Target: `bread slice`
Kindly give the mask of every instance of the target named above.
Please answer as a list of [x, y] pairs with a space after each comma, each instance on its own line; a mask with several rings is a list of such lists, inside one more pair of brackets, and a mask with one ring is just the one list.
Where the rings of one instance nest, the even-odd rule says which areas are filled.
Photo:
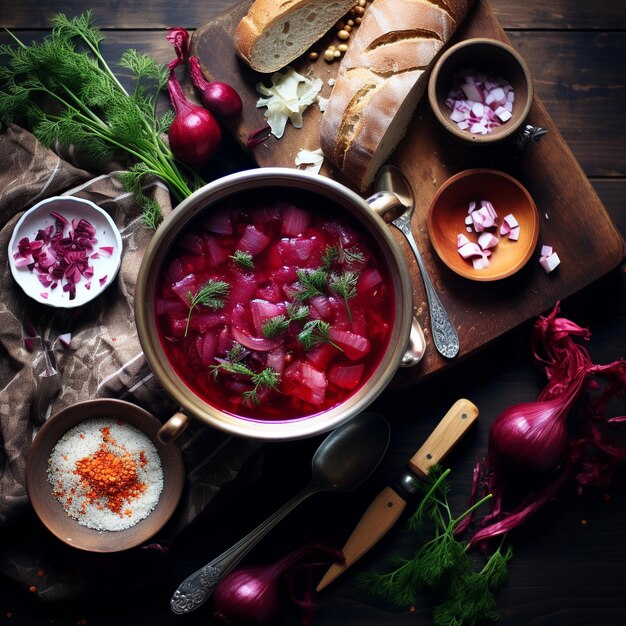
[[284, 67], [301, 55], [357, 4], [357, 0], [255, 0], [247, 13], [237, 25], [234, 35], [234, 45], [239, 56], [254, 70], [264, 73], [272, 73]]
[[417, 105], [427, 86], [428, 71], [471, 7], [473, 0], [375, 0], [366, 12], [363, 21], [350, 40], [348, 49], [339, 67], [337, 78], [322, 118], [320, 133], [321, 147], [325, 155], [363, 192], [370, 186], [379, 168], [384, 164], [404, 135]]

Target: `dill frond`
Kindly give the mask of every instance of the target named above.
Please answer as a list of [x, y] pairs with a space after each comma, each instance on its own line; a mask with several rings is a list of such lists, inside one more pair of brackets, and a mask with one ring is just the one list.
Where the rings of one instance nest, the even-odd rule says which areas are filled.
[[[367, 572], [357, 577], [357, 584], [370, 593], [403, 608], [407, 608], [415, 604], [418, 592], [425, 590], [434, 595], [435, 603], [433, 618], [435, 626], [473, 626], [484, 619], [497, 620], [495, 591], [501, 587], [506, 579], [508, 563], [512, 555], [511, 547], [504, 549], [504, 537], [498, 548], [489, 558], [481, 570], [475, 571], [473, 561], [466, 552], [466, 543], [458, 539], [454, 533], [456, 526], [469, 512], [489, 498], [484, 498], [457, 517], [452, 516], [448, 498], [451, 486], [449, 479], [450, 470], [443, 471], [437, 465], [430, 470], [428, 479], [419, 486], [424, 497], [410, 519], [409, 527], [419, 535], [421, 543], [411, 559], [396, 560], [393, 569], [387, 572]], [[431, 538], [424, 541], [424, 535]]]
[[141, 217], [142, 221], [146, 227], [152, 230], [157, 230], [163, 220], [163, 214], [160, 206], [156, 200], [149, 198], [145, 195], [145, 199], [141, 206], [142, 210], [142, 215]]
[[236, 250], [233, 255], [230, 255], [230, 259], [231, 257], [237, 265], [244, 269], [254, 269], [254, 263], [252, 254], [246, 251]]
[[330, 340], [329, 333], [330, 327], [329, 323], [319, 319], [314, 319], [306, 322], [302, 330], [297, 337], [298, 340], [306, 351], [309, 351], [313, 345], [320, 343], [327, 342], [338, 350], [343, 351], [340, 347]]
[[189, 294], [189, 309], [185, 331], [185, 336], [187, 336], [191, 315], [194, 309], [198, 305], [202, 305], [212, 309], [219, 309], [224, 307], [224, 297], [227, 296], [230, 290], [230, 285], [224, 281], [218, 281], [210, 279], [202, 285], [195, 294]]
[[264, 337], [268, 338], [272, 338], [285, 331], [288, 329], [290, 321], [285, 315], [278, 315], [266, 320], [262, 329]]
[[300, 303], [319, 295], [325, 295], [328, 282], [328, 274], [322, 267], [314, 270], [300, 269], [296, 271], [300, 287], [293, 295], [294, 299]]

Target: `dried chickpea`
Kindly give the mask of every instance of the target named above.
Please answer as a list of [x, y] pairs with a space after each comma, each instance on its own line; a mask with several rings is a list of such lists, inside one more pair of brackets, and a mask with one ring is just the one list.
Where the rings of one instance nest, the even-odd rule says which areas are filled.
[[337, 34], [338, 39], [342, 40], [346, 41], [345, 40], [349, 39], [350, 35], [350, 33], [346, 30], [340, 30]]
[[337, 49], [334, 53], [334, 58], [340, 58], [341, 56], [341, 52], [338, 50]]
[[359, 25], [362, 23], [362, 18], [360, 17], [356, 17], [355, 20], [356, 24]]
[[340, 44], [337, 48], [341, 53], [345, 53], [348, 49], [348, 48], [347, 44]]
[[324, 59], [327, 61], [333, 61], [335, 57], [334, 56], [334, 52], [333, 50], [327, 49], [324, 53]]

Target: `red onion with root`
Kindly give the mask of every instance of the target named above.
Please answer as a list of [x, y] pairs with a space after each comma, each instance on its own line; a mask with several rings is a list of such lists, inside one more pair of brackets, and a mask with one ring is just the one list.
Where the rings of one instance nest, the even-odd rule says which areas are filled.
[[[558, 302], [552, 312], [535, 323], [531, 340], [534, 358], [550, 380], [536, 402], [526, 402], [509, 407], [495, 419], [490, 429], [487, 458], [476, 465], [471, 500], [477, 500], [479, 488], [492, 494], [492, 509], [482, 520], [469, 545], [479, 544], [515, 529], [553, 498], [569, 477], [575, 477], [579, 486], [607, 484], [620, 461], [626, 459], [626, 446], [615, 431], [615, 426], [626, 424], [626, 417], [607, 418], [605, 412], [608, 401], [616, 395], [623, 396], [626, 389], [626, 361], [620, 359], [608, 365], [594, 365], [586, 349], [574, 341], [574, 337], [590, 339], [590, 331], [558, 316], [559, 308]], [[504, 498], [514, 489], [524, 488], [528, 495], [510, 510], [505, 510]], [[572, 418], [572, 409], [579, 400], [585, 400], [585, 409], [577, 423]], [[467, 518], [456, 530], [460, 535], [472, 521]], [[592, 398], [589, 392], [600, 390], [600, 394]], [[598, 378], [606, 381], [602, 390]]]
[[214, 616], [220, 621], [229, 624], [235, 624], [265, 626], [276, 624], [281, 610], [281, 600], [284, 590], [282, 584], [283, 575], [288, 583], [291, 600], [304, 611], [303, 621], [309, 623], [314, 606], [312, 600], [313, 579], [309, 575], [302, 598], [297, 598], [295, 591], [295, 577], [300, 569], [310, 573], [311, 569], [322, 565], [327, 566], [328, 562], [319, 563], [313, 562], [302, 563], [302, 560], [316, 552], [322, 552], [330, 556], [334, 562], [343, 562], [344, 558], [341, 552], [332, 548], [317, 544], [312, 544], [295, 550], [273, 564], [240, 568], [226, 575], [217, 586], [214, 593]]
[[215, 115], [227, 117], [234, 117], [241, 113], [243, 106], [241, 98], [235, 89], [230, 85], [226, 83], [218, 81], [206, 81], [200, 67], [200, 62], [198, 56], [191, 56], [188, 61], [189, 70], [192, 81], [200, 93], [204, 106]]
[[221, 128], [212, 114], [204, 108], [194, 104], [185, 97], [180, 84], [172, 69], [167, 84], [171, 102], [175, 112], [175, 117], [168, 131], [170, 147], [175, 156], [188, 165], [198, 168], [205, 166], [218, 150], [221, 142]]

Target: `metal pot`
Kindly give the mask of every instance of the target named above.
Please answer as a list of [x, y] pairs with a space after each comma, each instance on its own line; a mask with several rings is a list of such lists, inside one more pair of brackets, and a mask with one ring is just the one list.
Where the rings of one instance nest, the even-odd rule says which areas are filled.
[[[401, 203], [394, 193], [384, 192], [365, 200], [345, 186], [324, 177], [289, 168], [261, 168], [241, 172], [221, 178], [199, 189], [181, 203], [163, 222], [150, 242], [139, 270], [135, 298], [135, 313], [139, 339], [149, 364], [166, 391], [180, 406], [180, 411], [163, 426], [160, 436], [164, 441], [178, 436], [191, 416], [223, 431], [246, 438], [280, 441], [309, 437], [335, 428], [363, 411], [386, 387], [403, 361], [418, 362], [410, 354], [410, 338], [412, 326], [412, 287], [406, 261], [396, 240], [380, 215]], [[395, 304], [395, 318], [387, 350], [377, 368], [361, 388], [341, 404], [315, 415], [282, 421], [265, 421], [242, 418], [223, 412], [205, 401], [188, 388], [170, 365], [161, 346], [157, 330], [154, 309], [155, 290], [162, 262], [172, 244], [190, 221], [216, 203], [252, 189], [262, 194], [271, 187], [313, 194], [319, 197], [321, 203], [332, 203], [357, 220], [367, 230], [382, 252], [394, 284]]]

